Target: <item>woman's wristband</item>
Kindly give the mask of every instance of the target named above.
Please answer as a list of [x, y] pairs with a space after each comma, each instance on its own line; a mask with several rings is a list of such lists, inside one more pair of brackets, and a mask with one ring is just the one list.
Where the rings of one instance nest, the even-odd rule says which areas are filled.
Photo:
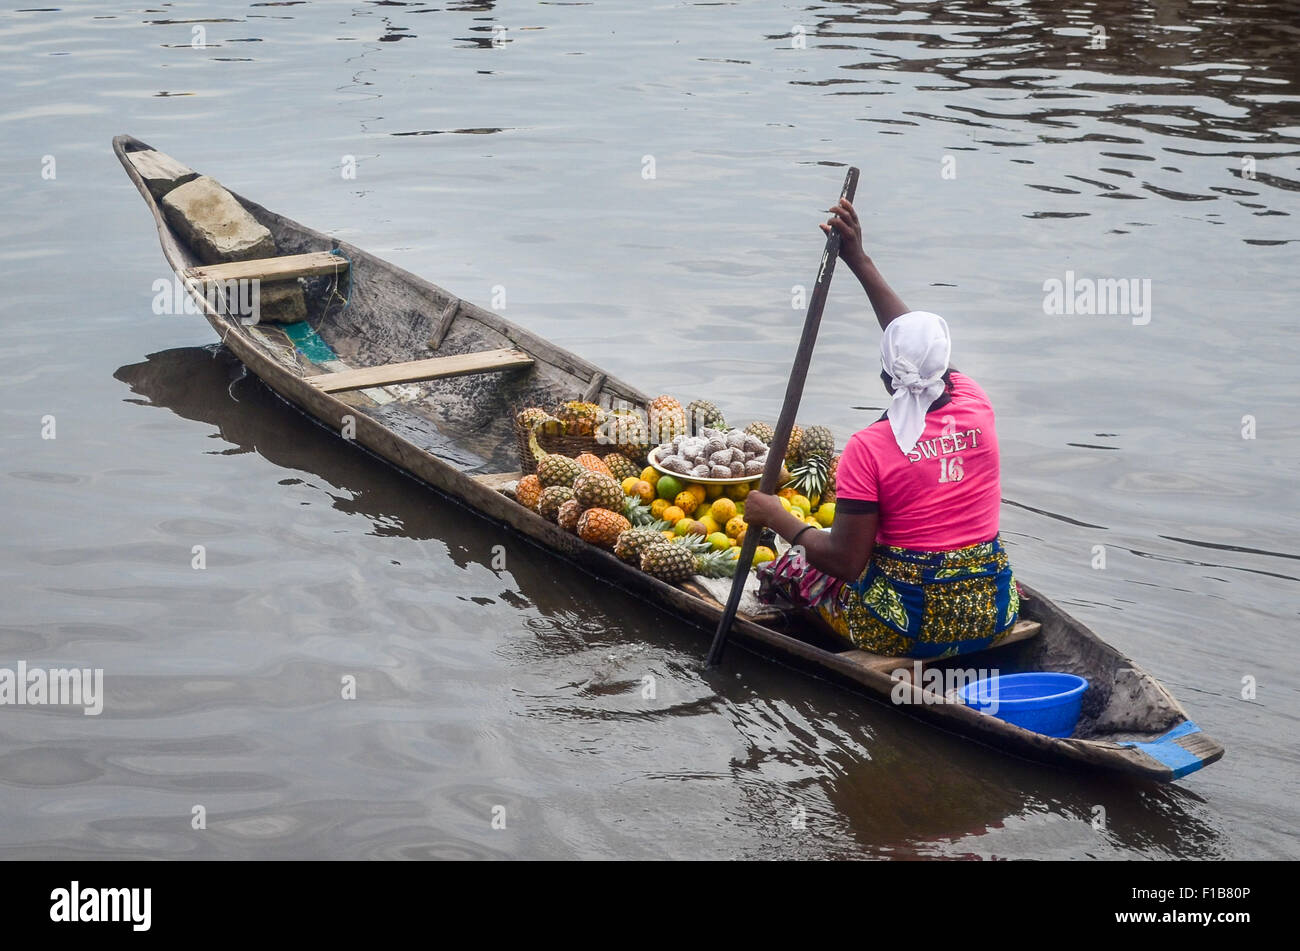
[[791, 547], [798, 545], [798, 539], [807, 531], [808, 531], [815, 527], [811, 525], [806, 525], [801, 529], [791, 538], [790, 543]]

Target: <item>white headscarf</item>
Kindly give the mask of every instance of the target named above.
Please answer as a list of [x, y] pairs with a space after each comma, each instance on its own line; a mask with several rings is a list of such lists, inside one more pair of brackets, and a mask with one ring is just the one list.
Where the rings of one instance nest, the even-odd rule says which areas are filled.
[[914, 311], [898, 316], [886, 326], [881, 343], [881, 357], [883, 370], [890, 379], [894, 393], [887, 415], [898, 446], [905, 453], [911, 452], [925, 428], [925, 417], [931, 405], [943, 394], [945, 386], [941, 376], [947, 371], [951, 348], [948, 326], [943, 318], [933, 313]]

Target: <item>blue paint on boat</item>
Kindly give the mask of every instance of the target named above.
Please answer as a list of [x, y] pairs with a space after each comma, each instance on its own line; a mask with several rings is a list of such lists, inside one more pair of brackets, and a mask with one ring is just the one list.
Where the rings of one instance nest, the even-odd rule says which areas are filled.
[[322, 364], [328, 361], [338, 359], [337, 355], [329, 345], [305, 320], [294, 323], [282, 325], [282, 330], [293, 343], [296, 349], [312, 362], [318, 364]]
[[1138, 749], [1172, 770], [1175, 779], [1183, 776], [1198, 769], [1203, 765], [1201, 757], [1185, 749], [1176, 742], [1179, 738], [1201, 732], [1200, 727], [1193, 721], [1188, 720], [1151, 742], [1126, 742], [1119, 745]]

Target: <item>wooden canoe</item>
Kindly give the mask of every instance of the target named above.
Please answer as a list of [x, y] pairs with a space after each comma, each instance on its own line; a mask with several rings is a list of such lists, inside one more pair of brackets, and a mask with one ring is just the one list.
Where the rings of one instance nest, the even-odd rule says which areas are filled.
[[[495, 314], [347, 243], [294, 222], [236, 194], [235, 198], [272, 234], [279, 257], [206, 268], [167, 221], [154, 194], [160, 176], [193, 177], [189, 170], [131, 136], [118, 136], [113, 149], [153, 215], [166, 261], [227, 348], [272, 390], [329, 429], [492, 519], [506, 524], [580, 567], [701, 627], [702, 649], [723, 610], [699, 585], [674, 586], [660, 582], [525, 509], [502, 490], [519, 476], [512, 412], [525, 405], [549, 405], [579, 396], [608, 405], [646, 406], [647, 396], [633, 386]], [[870, 695], [934, 725], [1010, 754], [1069, 767], [1082, 767], [1160, 782], [1173, 781], [1221, 758], [1224, 748], [1197, 726], [1163, 685], [1044, 597], [1024, 585], [1019, 639], [981, 654], [930, 664], [926, 672], [979, 668], [1008, 673], [1051, 669], [1088, 678], [1081, 718], [1073, 736], [1062, 740], [1031, 732], [946, 699], [943, 690], [927, 690], [928, 672], [919, 683], [901, 682], [892, 673], [913, 663], [844, 648], [790, 615], [738, 616], [732, 637], [748, 649]], [[307, 280], [308, 320], [295, 325], [244, 325], [210, 304], [204, 285], [223, 276]]]

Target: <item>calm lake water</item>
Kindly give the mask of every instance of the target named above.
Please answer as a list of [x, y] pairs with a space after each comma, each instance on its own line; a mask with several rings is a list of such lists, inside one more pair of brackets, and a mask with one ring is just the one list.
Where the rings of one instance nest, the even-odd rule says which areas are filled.
[[[0, 13], [0, 257], [12, 279], [1, 302], [0, 663], [104, 668], [105, 712], [0, 707], [0, 857], [682, 857], [1295, 857], [1300, 599], [1300, 427], [1294, 413], [1300, 249], [1300, 4], [1203, 2], [655, 3], [286, 2], [134, 5], [91, 1]], [[168, 272], [149, 217], [108, 144], [127, 131], [279, 212], [345, 238], [484, 305], [504, 287], [507, 315], [649, 391], [713, 397], [735, 421], [776, 416], [800, 319], [790, 288], [812, 282], [822, 241], [816, 225], [854, 163], [869, 249], [909, 306], [944, 313], [955, 333], [954, 362], [983, 383], [997, 405], [1004, 458], [1004, 533], [1019, 573], [1161, 679], [1229, 752], [1223, 761], [1171, 788], [1140, 788], [1023, 763], [948, 737], [883, 707], [736, 650], [719, 673], [700, 672], [708, 635], [600, 583], [318, 430], [240, 369], [200, 318], [154, 315], [152, 283]], [[875, 324], [850, 274], [842, 270], [832, 291], [801, 418], [830, 425], [842, 441], [880, 414]], [[1045, 313], [1045, 281], [1137, 279], [1150, 314], [1091, 316]], [[339, 699], [344, 676], [356, 677], [357, 700]], [[657, 678], [657, 699], [641, 699], [644, 675]]]

